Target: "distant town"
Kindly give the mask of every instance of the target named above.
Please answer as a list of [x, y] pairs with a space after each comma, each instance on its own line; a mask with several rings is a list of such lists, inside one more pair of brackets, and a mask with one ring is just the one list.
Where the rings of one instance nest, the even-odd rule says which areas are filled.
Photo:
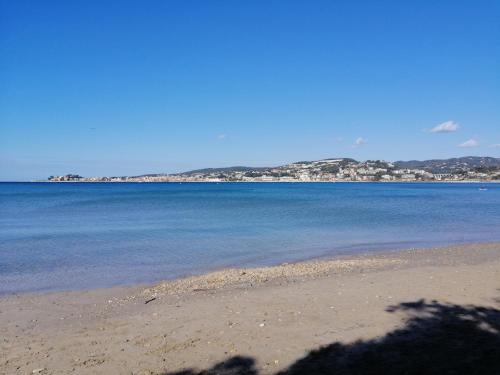
[[484, 157], [464, 157], [451, 159], [416, 161], [399, 161], [393, 162], [378, 160], [357, 161], [350, 158], [335, 158], [312, 161], [302, 161], [275, 167], [262, 167], [256, 168], [240, 166], [236, 167], [203, 169], [174, 174], [150, 174], [135, 176], [103, 177], [85, 177], [75, 174], [69, 174], [61, 176], [50, 176], [47, 181], [56, 182], [339, 182], [350, 181], [371, 182], [375, 181], [382, 182], [400, 181], [404, 182], [427, 181], [500, 181], [500, 158]]

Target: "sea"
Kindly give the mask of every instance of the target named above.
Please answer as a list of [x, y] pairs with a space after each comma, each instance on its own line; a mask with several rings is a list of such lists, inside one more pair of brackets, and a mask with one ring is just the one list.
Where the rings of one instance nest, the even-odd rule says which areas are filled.
[[264, 266], [341, 255], [398, 249], [425, 248], [455, 244], [500, 241], [500, 184], [452, 183], [0, 183], [0, 294], [75, 290], [147, 283], [202, 273], [226, 267], [247, 267]]

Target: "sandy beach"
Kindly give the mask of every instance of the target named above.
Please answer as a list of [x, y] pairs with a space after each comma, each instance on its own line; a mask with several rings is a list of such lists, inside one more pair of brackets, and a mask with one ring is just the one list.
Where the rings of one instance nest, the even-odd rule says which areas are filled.
[[221, 270], [210, 274], [152, 285], [42, 294], [25, 294], [0, 297], [0, 374], [7, 374], [251, 374], [290, 374], [311, 373], [366, 374], [469, 373], [488, 374], [500, 372], [500, 242], [429, 249], [416, 249], [359, 255], [266, 268]]

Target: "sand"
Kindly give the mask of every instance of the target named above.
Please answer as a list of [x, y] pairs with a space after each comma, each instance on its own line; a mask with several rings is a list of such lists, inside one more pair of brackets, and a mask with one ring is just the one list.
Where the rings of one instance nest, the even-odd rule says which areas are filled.
[[100, 289], [85, 291], [5, 296], [0, 298], [0, 374], [163, 374], [181, 372], [185, 374], [210, 373], [225, 374], [376, 373], [383, 368], [386, 373], [500, 373], [500, 242], [429, 249], [417, 249], [341, 257], [336, 259], [283, 265], [269, 268], [224, 270], [206, 275], [145, 286]]

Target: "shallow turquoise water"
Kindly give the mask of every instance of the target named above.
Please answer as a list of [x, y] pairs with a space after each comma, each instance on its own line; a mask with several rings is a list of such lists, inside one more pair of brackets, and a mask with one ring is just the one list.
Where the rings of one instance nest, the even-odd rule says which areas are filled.
[[76, 289], [138, 283], [182, 276], [227, 266], [248, 266], [269, 265], [342, 253], [414, 247], [425, 247], [457, 243], [500, 240], [500, 185], [488, 184], [488, 191], [480, 191], [478, 184], [317, 183], [222, 183], [218, 184], [196, 183], [101, 184], [67, 183], [0, 183], [0, 293]]

